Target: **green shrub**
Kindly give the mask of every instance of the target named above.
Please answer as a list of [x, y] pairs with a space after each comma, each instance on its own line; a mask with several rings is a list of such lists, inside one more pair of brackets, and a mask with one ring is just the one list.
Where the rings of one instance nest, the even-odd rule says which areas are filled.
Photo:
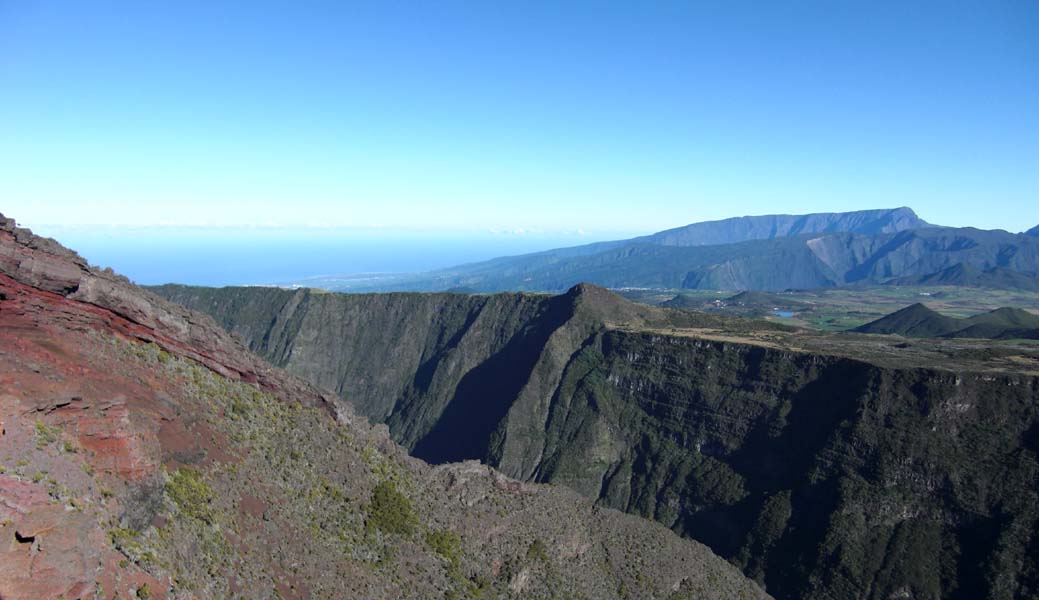
[[387, 534], [410, 535], [415, 529], [417, 522], [412, 505], [409, 499], [399, 492], [394, 484], [390, 481], [386, 480], [377, 485], [373, 491], [372, 498], [367, 508], [366, 527], [373, 528]]
[[214, 495], [212, 489], [203, 481], [201, 473], [196, 469], [188, 467], [181, 467], [170, 476], [165, 488], [167, 494], [184, 514], [191, 517], [212, 524], [214, 512], [211, 504]]
[[535, 539], [528, 548], [526, 555], [527, 561], [532, 561], [537, 560], [545, 563], [549, 562], [546, 545], [539, 539]]
[[37, 419], [35, 422], [35, 432], [37, 448], [41, 448], [54, 442], [58, 439], [60, 431], [56, 428], [50, 427], [42, 421]]
[[440, 530], [427, 533], [426, 538], [426, 542], [430, 548], [443, 557], [453, 566], [457, 567], [459, 563], [461, 552], [461, 541], [458, 534], [449, 530]]

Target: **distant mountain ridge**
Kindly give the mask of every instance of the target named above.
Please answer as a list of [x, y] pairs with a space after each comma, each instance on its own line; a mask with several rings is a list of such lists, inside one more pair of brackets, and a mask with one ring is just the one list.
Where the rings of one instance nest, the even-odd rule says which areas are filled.
[[1039, 225], [1037, 225], [1037, 226], [1025, 232], [1025, 235], [1031, 235], [1029, 236], [1039, 237]]
[[559, 257], [584, 256], [632, 245], [676, 246], [681, 247], [721, 245], [757, 240], [765, 240], [814, 233], [832, 233], [843, 232], [865, 234], [889, 233], [933, 226], [918, 217], [910, 207], [901, 207], [892, 209], [876, 209], [837, 213], [814, 213], [802, 215], [792, 215], [782, 214], [736, 217], [712, 221], [699, 222], [634, 238], [596, 243], [567, 248], [555, 249], [523, 256], [552, 256]]
[[869, 235], [896, 232], [933, 226], [916, 216], [913, 210], [906, 206], [893, 209], [882, 209], [837, 213], [816, 213], [804, 215], [781, 215], [747, 216], [692, 224], [639, 238], [630, 241], [669, 246], [699, 246], [728, 244], [761, 239], [772, 239], [814, 233], [837, 233], [842, 232]]
[[1039, 316], [1020, 309], [1005, 307], [963, 319], [945, 316], [919, 302], [855, 329], [857, 333], [894, 334], [910, 337], [932, 337], [1006, 339], [1016, 338], [1039, 339]]
[[1039, 238], [996, 230], [933, 226], [918, 218], [910, 208], [797, 216], [769, 215], [696, 224], [643, 237], [495, 259], [422, 274], [326, 286], [334, 291], [440, 291], [459, 287], [480, 292], [515, 291], [561, 291], [583, 281], [610, 288], [639, 287], [653, 288], [775, 291], [878, 284], [921, 285], [951, 284], [1014, 288], [1039, 288]]

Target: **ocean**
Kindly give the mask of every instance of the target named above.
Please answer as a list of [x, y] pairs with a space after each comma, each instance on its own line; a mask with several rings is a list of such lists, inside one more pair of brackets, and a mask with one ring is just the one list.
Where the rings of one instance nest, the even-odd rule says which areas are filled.
[[617, 237], [558, 234], [469, 232], [432, 233], [403, 231], [192, 227], [55, 227], [37, 226], [32, 228], [38, 234], [53, 237], [97, 266], [108, 267], [142, 285], [173, 283], [212, 286], [239, 285], [287, 285], [307, 278], [336, 275], [381, 274], [420, 272], [498, 257], [582, 244]]

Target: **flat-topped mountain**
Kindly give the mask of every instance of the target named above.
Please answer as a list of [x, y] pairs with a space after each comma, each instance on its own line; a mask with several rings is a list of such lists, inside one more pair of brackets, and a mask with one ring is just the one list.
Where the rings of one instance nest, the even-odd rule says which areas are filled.
[[988, 312], [961, 319], [942, 315], [920, 303], [917, 303], [855, 329], [859, 333], [894, 334], [910, 337], [932, 337], [1006, 339], [1020, 338], [1039, 339], [1039, 316], [1021, 309], [1005, 307]]
[[955, 276], [945, 271], [959, 266], [971, 273], [985, 273], [971, 277], [971, 285], [1039, 285], [1039, 238], [1000, 231], [930, 226], [907, 208], [886, 210], [794, 216], [779, 215], [742, 218], [695, 224], [649, 236], [501, 258], [421, 274], [339, 281], [327, 287], [344, 291], [434, 291], [461, 288], [482, 292], [513, 291], [563, 291], [582, 281], [609, 288], [645, 288], [778, 291], [856, 285], [910, 282], [942, 284], [941, 279]]
[[924, 339], [894, 344], [881, 336], [827, 335], [725, 316], [640, 306], [595, 286], [580, 285], [558, 296], [515, 293], [476, 296], [439, 293], [348, 294], [265, 288], [205, 288], [165, 286], [155, 290], [163, 296], [208, 313], [269, 360], [349, 399], [371, 420], [386, 423], [393, 438], [431, 462], [478, 459], [522, 481], [564, 484], [599, 503], [658, 520], [680, 534], [707, 544], [778, 598], [1026, 598], [1039, 594], [1039, 572], [1031, 558], [1039, 553], [1039, 505], [1035, 501], [1034, 475], [1039, 471], [1039, 349], [1027, 343]]
[[747, 216], [695, 223], [644, 236], [621, 240], [589, 244], [575, 247], [552, 250], [531, 255], [559, 257], [590, 255], [607, 250], [629, 246], [644, 245], [673, 246], [709, 246], [788, 237], [806, 234], [843, 232], [865, 234], [889, 233], [931, 226], [906, 207], [891, 209], [881, 209], [836, 213], [815, 213], [804, 215], [775, 215]]
[[696, 223], [629, 240], [625, 243], [645, 243], [668, 246], [701, 246], [737, 243], [746, 241], [822, 233], [853, 233], [867, 235], [896, 232], [932, 226], [919, 218], [911, 208], [869, 210], [839, 213], [816, 213], [804, 215], [781, 215], [747, 216], [707, 222]]
[[566, 488], [522, 483], [476, 462], [432, 466], [411, 457], [388, 437], [385, 426], [371, 427], [346, 401], [252, 356], [210, 318], [164, 300], [109, 272], [96, 270], [75, 254], [0, 217], [0, 533], [0, 597], [13, 600], [49, 598], [704, 598], [766, 598], [762, 590], [701, 544], [680, 538], [662, 525], [595, 505]]

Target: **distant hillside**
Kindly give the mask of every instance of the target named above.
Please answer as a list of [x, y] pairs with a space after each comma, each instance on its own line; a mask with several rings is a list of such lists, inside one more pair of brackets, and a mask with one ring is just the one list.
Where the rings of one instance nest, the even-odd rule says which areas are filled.
[[919, 280], [928, 277], [957, 277], [955, 268], [943, 276], [942, 272], [962, 264], [961, 279], [971, 279], [975, 284], [1034, 285], [1034, 275], [1039, 272], [1039, 238], [971, 228], [922, 227], [894, 232], [867, 234], [848, 232], [804, 234], [715, 245], [665, 245], [649, 238], [497, 259], [409, 277], [401, 277], [371, 285], [370, 280], [346, 287], [344, 291], [438, 291], [462, 286], [482, 292], [511, 291], [561, 291], [583, 281], [610, 288], [635, 287], [655, 288], [778, 291]]
[[1026, 235], [1035, 236], [1035, 237], [1039, 237], [1039, 225], [1037, 225], [1037, 226], [1025, 232]]
[[992, 267], [985, 270], [969, 264], [959, 263], [948, 268], [921, 276], [908, 276], [895, 279], [887, 282], [892, 285], [909, 286], [931, 285], [975, 287], [999, 289], [1013, 289], [1033, 291], [1039, 291], [1039, 276], [1002, 267]]
[[847, 232], [867, 235], [896, 232], [927, 227], [931, 226], [918, 217], [911, 208], [902, 207], [894, 209], [867, 210], [843, 213], [818, 213], [803, 215], [782, 215], [748, 216], [693, 224], [630, 240], [629, 243], [646, 243], [668, 246], [698, 246], [728, 244], [752, 240], [788, 237], [812, 233], [832, 233]]
[[1039, 339], [1039, 316], [1020, 309], [1012, 308], [1000, 308], [993, 311], [962, 319], [942, 315], [922, 304], [917, 303], [855, 329], [858, 333], [895, 334], [910, 337], [939, 337], [962, 338], [1007, 339], [1016, 338]]
[[725, 303], [741, 307], [765, 310], [771, 310], [785, 308], [790, 308], [794, 309], [803, 308], [803, 303], [786, 298], [781, 295], [771, 293], [754, 291], [745, 291], [739, 293], [724, 300]]
[[942, 315], [920, 303], [916, 303], [879, 319], [856, 328], [855, 332], [877, 334], [896, 334], [911, 337], [940, 337], [961, 328], [960, 320]]
[[563, 259], [571, 257], [588, 256], [619, 248], [642, 245], [687, 247], [692, 246], [709, 246], [779, 238], [806, 234], [847, 232], [867, 235], [902, 231], [932, 226], [919, 218], [911, 208], [902, 207], [893, 209], [877, 209], [838, 213], [817, 213], [802, 215], [777, 215], [745, 216], [713, 221], [700, 222], [643, 236], [628, 239], [596, 243], [494, 260], [508, 261], [512, 258], [535, 257]]
[[660, 306], [670, 308], [692, 308], [701, 309], [719, 307], [735, 309], [734, 314], [760, 313], [778, 310], [799, 310], [805, 307], [804, 303], [789, 299], [781, 295], [766, 292], [750, 291], [745, 291], [723, 299], [707, 300], [684, 294], [677, 294], [671, 299], [660, 304]]

